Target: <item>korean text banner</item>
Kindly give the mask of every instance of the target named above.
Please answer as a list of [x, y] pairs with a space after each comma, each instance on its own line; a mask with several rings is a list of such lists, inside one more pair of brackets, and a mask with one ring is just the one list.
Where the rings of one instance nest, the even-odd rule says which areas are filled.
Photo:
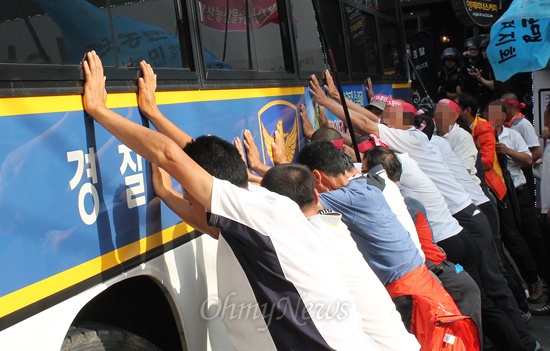
[[504, 82], [517, 72], [528, 72], [538, 70], [546, 67], [550, 58], [550, 0], [514, 0], [508, 9], [491, 28], [490, 36], [491, 40], [487, 52], [488, 57], [494, 71], [496, 79]]

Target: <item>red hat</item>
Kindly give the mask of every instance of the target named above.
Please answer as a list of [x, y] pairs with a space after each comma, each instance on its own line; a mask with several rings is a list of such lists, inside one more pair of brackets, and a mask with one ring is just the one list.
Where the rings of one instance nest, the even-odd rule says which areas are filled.
[[521, 109], [525, 108], [526, 106], [526, 104], [517, 100], [508, 98], [502, 98], [501, 101], [507, 104], [509, 104], [520, 108]]
[[457, 114], [460, 114], [460, 108], [458, 104], [452, 100], [445, 98], [438, 101], [438, 104], [447, 105], [454, 109]]
[[389, 96], [381, 94], [377, 94], [372, 97], [371, 101], [380, 101], [386, 104], [386, 106], [391, 106], [390, 104], [392, 100], [393, 99]]
[[339, 139], [337, 140], [332, 140], [331, 142], [335, 147], [339, 149], [343, 149], [344, 145], [344, 141], [343, 139]]
[[371, 136], [370, 134], [371, 140], [363, 142], [358, 144], [358, 151], [362, 153], [363, 153], [370, 149], [374, 147], [379, 146], [386, 148], [389, 148], [387, 144], [377, 137], [375, 135], [371, 134]]

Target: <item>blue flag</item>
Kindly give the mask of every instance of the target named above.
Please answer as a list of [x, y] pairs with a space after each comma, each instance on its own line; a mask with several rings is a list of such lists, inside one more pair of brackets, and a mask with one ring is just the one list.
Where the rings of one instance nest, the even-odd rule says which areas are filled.
[[529, 72], [539, 70], [547, 66], [550, 58], [550, 0], [514, 0], [507, 11], [503, 14], [491, 28], [490, 36], [491, 40], [487, 50], [487, 55], [495, 74], [496, 80], [505, 81], [517, 72]]

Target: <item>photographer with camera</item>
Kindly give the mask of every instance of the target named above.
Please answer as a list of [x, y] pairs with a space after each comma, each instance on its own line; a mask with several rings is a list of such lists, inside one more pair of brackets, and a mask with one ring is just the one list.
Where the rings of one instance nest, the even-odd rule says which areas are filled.
[[479, 114], [483, 111], [489, 102], [493, 98], [494, 82], [494, 73], [486, 55], [486, 51], [489, 41], [488, 37], [481, 39], [472, 37], [465, 40], [464, 47], [465, 69], [463, 73], [464, 81], [463, 92], [467, 92], [476, 97], [479, 108]]

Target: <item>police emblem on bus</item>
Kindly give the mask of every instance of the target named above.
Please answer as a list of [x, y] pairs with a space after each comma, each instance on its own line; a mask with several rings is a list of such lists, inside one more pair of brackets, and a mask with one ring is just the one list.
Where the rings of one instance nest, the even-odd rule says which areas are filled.
[[278, 131], [284, 143], [284, 154], [287, 161], [292, 162], [296, 154], [296, 150], [299, 146], [298, 133], [298, 111], [296, 106], [288, 101], [280, 100], [275, 100], [263, 106], [258, 112], [258, 118], [263, 158], [265, 163], [269, 165], [273, 165], [272, 154], [272, 144], [274, 141], [274, 132]]

